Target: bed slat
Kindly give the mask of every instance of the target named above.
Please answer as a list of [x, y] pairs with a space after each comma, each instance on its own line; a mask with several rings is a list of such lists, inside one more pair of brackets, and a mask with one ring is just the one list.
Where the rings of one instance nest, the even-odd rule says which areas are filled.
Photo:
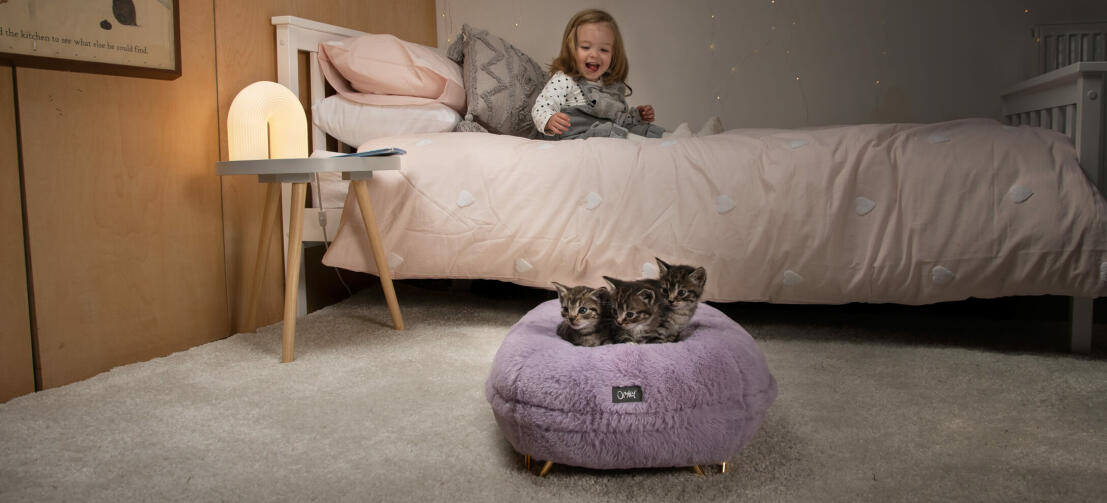
[[1107, 60], [1107, 23], [1082, 23], [1047, 25], [1040, 25], [1034, 28], [1034, 33], [1039, 52], [1039, 73], [1047, 73], [1076, 62], [1101, 61]]

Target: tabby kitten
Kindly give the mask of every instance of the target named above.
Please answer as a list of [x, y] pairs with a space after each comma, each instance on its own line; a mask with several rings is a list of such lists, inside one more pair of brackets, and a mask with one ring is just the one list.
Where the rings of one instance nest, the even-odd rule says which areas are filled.
[[671, 265], [655, 257], [660, 270], [658, 282], [662, 294], [668, 301], [671, 308], [670, 319], [677, 333], [684, 329], [688, 324], [698, 306], [706, 281], [706, 270], [702, 267], [695, 267], [687, 265]]
[[662, 294], [656, 280], [627, 281], [603, 276], [612, 288], [611, 299], [611, 306], [613, 321], [613, 334], [615, 342], [652, 343], [675, 342], [679, 333], [669, 320], [670, 310], [669, 304]]
[[589, 347], [613, 343], [608, 305], [609, 293], [604, 287], [592, 288], [585, 286], [568, 287], [553, 281], [558, 293], [563, 320], [557, 328], [557, 334], [565, 340], [575, 345]]

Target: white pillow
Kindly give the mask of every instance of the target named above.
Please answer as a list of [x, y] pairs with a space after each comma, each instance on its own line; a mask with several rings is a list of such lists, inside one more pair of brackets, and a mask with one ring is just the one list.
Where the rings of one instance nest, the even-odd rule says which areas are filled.
[[459, 114], [449, 106], [439, 103], [434, 103], [423, 105], [403, 105], [399, 106], [369, 105], [352, 102], [339, 95], [334, 95], [324, 99], [312, 109], [313, 122], [322, 130], [347, 145], [357, 147], [370, 140], [383, 137], [405, 134], [414, 134], [452, 131], [461, 118]]

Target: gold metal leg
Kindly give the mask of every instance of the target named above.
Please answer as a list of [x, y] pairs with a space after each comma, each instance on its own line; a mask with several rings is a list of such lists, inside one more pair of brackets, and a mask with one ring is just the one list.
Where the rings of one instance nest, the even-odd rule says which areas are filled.
[[722, 462], [721, 463], [721, 473], [727, 473], [728, 465], [729, 464], [725, 461], [724, 461]]
[[395, 330], [403, 330], [404, 326], [401, 313], [394, 289], [391, 277], [371, 203], [365, 180], [352, 180], [351, 184], [355, 192], [362, 215], [375, 263]]
[[548, 474], [552, 467], [554, 463], [551, 461], [546, 461], [539, 474], [539, 477], [544, 477]]
[[264, 275], [267, 262], [269, 248], [268, 246], [271, 239], [279, 205], [280, 183], [268, 183], [260, 228], [258, 245], [251, 286], [246, 300], [247, 312], [244, 329], [249, 332], [256, 332], [256, 313], [259, 296], [264, 280]]
[[529, 455], [524, 455], [524, 464], [525, 468], [529, 471], [531, 468], [531, 456]]
[[699, 465], [693, 465], [692, 468], [693, 470], [697, 475], [702, 477], [705, 476], [703, 471]]
[[284, 316], [282, 339], [282, 363], [292, 362], [294, 358], [294, 349], [295, 327], [297, 311], [297, 297], [301, 257], [303, 212], [306, 198], [306, 183], [293, 183], [289, 231], [288, 258], [285, 282], [285, 293]]

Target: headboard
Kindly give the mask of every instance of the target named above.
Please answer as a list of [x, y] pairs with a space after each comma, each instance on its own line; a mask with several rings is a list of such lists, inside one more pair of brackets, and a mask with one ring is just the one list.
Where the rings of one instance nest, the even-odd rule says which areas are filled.
[[1034, 33], [1039, 52], [1039, 74], [1047, 73], [1064, 67], [1073, 63], [1092, 61], [1107, 61], [1107, 21], [1096, 23], [1052, 24], [1035, 26]]
[[[273, 16], [270, 21], [276, 28], [277, 82], [287, 87], [303, 101], [301, 79], [306, 73], [308, 85], [307, 115], [311, 117], [312, 107], [320, 103], [326, 96], [327, 87], [318, 62], [317, 54], [320, 43], [363, 35], [360, 31], [330, 25], [293, 16]], [[327, 242], [337, 234], [342, 208], [325, 208], [309, 207], [304, 210], [302, 237], [305, 246], [315, 246], [311, 243]], [[288, 250], [288, 227], [290, 216], [291, 184], [282, 184], [283, 242], [282, 251]], [[327, 149], [328, 135], [309, 120], [310, 148], [322, 150]], [[298, 316], [306, 315], [307, 307], [306, 283], [308, 279], [305, 270], [301, 269], [297, 307]], [[307, 69], [300, 67], [300, 52], [307, 53]], [[320, 201], [318, 184], [313, 184], [313, 201]], [[338, 151], [354, 150], [339, 143]]]
[[[330, 25], [293, 16], [275, 16], [270, 19], [276, 30], [277, 54], [277, 81], [292, 90], [295, 95], [302, 97], [300, 87], [300, 77], [304, 69], [299, 68], [299, 52], [308, 53], [308, 77], [309, 89], [308, 112], [325, 97], [326, 86], [318, 61], [318, 48], [321, 43], [363, 35], [365, 32]], [[313, 123], [309, 125], [311, 133], [310, 142], [312, 149], [325, 149], [327, 135]]]

